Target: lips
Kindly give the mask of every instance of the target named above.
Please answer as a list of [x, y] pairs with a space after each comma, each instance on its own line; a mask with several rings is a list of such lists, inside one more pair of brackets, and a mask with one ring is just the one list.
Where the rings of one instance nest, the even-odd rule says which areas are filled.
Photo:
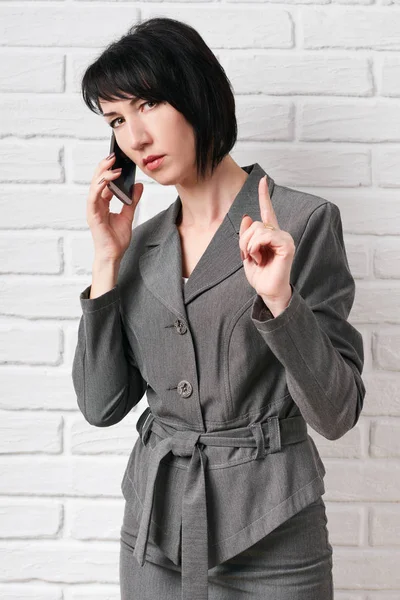
[[158, 158], [165, 156], [166, 155], [150, 155], [150, 156], [146, 158], [143, 161], [145, 167], [148, 163], [152, 162]]

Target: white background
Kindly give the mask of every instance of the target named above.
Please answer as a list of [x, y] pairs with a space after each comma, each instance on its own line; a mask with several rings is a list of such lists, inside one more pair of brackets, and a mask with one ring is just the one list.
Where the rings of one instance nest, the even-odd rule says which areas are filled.
[[[135, 22], [154, 16], [171, 16], [193, 25], [218, 57], [235, 89], [239, 135], [232, 157], [242, 166], [258, 162], [277, 183], [307, 191], [335, 202], [341, 211], [348, 257], [358, 290], [349, 320], [362, 332], [365, 346], [364, 378], [368, 391], [358, 425], [340, 440], [328, 441], [310, 430], [327, 468], [325, 500], [334, 559], [335, 600], [400, 600], [400, 168], [400, 6], [387, 0], [210, 2], [46, 1], [0, 2], [0, 443], [0, 597], [4, 600], [119, 600], [118, 572], [119, 538], [123, 506], [120, 481], [136, 436], [135, 422], [147, 404], [145, 399], [118, 425], [103, 429], [90, 426], [78, 410], [71, 375], [80, 314], [79, 294], [90, 284], [94, 248], [85, 215], [88, 186], [97, 163], [109, 153], [110, 128], [85, 106], [80, 96], [80, 80], [84, 70], [110, 42], [122, 36]], [[178, 195], [174, 187], [163, 188], [138, 171], [138, 179], [146, 186], [135, 217], [135, 226], [170, 205]], [[114, 198], [110, 208], [119, 213], [122, 204]]]

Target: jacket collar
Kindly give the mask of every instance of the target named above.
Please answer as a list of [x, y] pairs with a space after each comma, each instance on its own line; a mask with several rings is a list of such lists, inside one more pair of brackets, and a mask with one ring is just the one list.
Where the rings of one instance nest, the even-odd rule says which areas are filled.
[[185, 306], [197, 296], [220, 282], [243, 266], [239, 246], [239, 233], [242, 215], [246, 213], [254, 220], [261, 220], [258, 195], [258, 187], [260, 179], [267, 174], [269, 193], [272, 200], [274, 182], [258, 163], [242, 167], [249, 175], [234, 200], [229, 210], [183, 288], [182, 281], [182, 259], [180, 238], [176, 223], [181, 207], [181, 200], [179, 196], [162, 214], [158, 227], [149, 233], [146, 240], [144, 253], [140, 256], [139, 266], [142, 277], [147, 287], [165, 306], [182, 319], [187, 319]]

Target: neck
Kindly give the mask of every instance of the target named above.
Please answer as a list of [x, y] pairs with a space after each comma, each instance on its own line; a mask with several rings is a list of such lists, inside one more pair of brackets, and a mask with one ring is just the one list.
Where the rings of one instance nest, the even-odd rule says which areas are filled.
[[175, 186], [181, 200], [182, 208], [176, 224], [184, 228], [194, 228], [198, 230], [208, 230], [222, 222], [247, 178], [248, 175], [228, 154], [216, 168], [212, 176], [200, 182], [181, 182]]

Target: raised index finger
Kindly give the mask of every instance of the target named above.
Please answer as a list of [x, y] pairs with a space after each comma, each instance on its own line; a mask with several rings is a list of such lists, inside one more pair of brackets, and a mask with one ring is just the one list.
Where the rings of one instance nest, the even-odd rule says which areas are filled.
[[261, 220], [262, 222], [272, 224], [274, 227], [279, 228], [279, 226], [276, 215], [274, 211], [272, 203], [270, 197], [268, 187], [267, 177], [266, 176], [260, 179], [258, 191], [259, 193], [259, 200]]

